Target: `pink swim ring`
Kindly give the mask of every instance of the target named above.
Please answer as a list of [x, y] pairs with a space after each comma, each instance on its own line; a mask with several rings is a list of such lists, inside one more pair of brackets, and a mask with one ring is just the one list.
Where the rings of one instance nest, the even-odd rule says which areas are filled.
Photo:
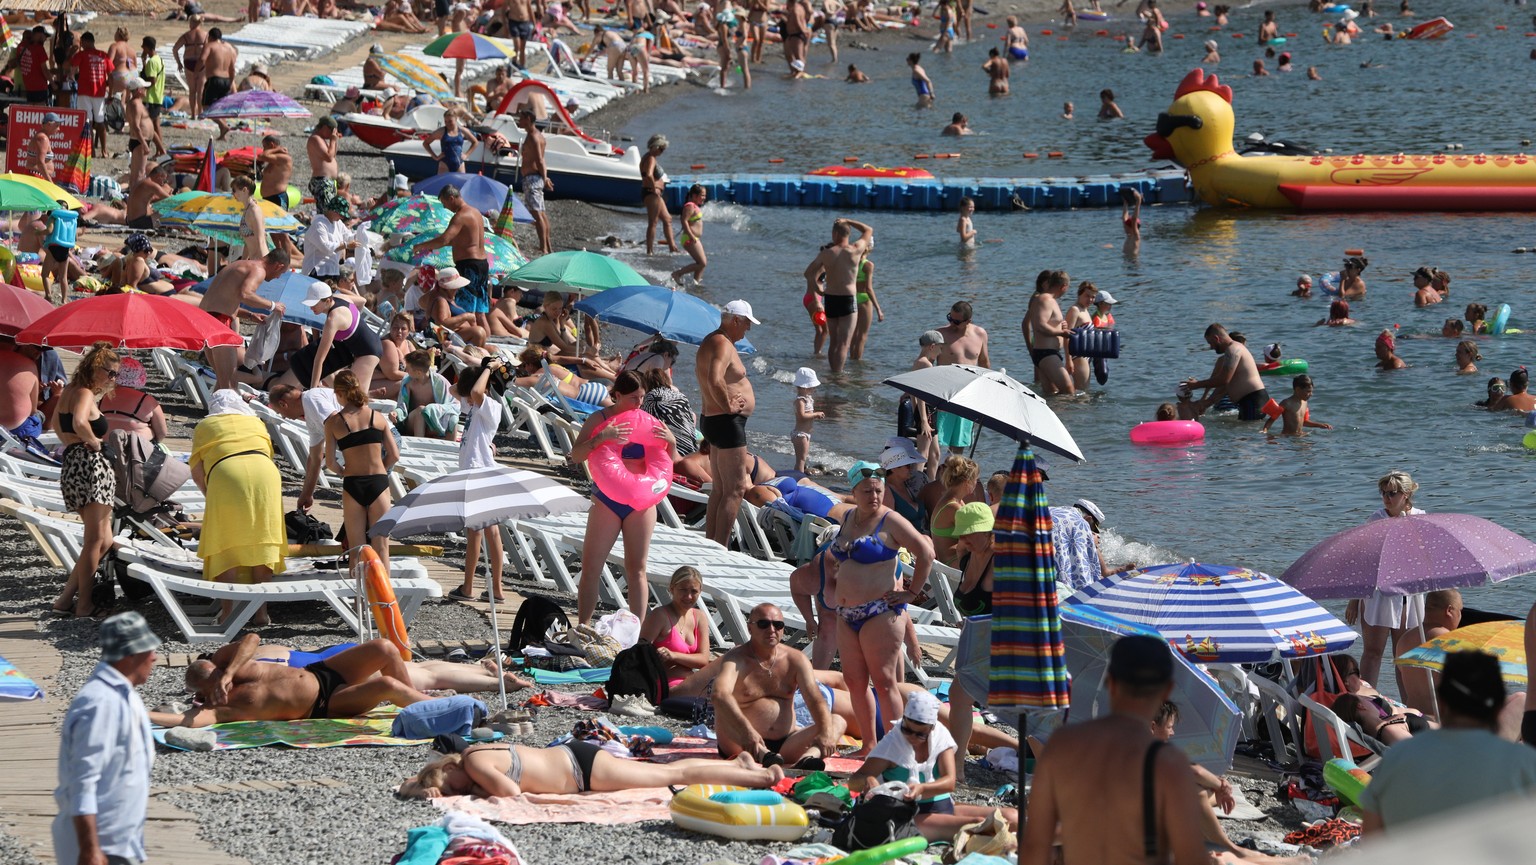
[[[659, 503], [670, 491], [673, 463], [667, 441], [657, 432], [662, 423], [644, 410], [632, 409], [612, 416], [592, 430], [594, 437], [608, 426], [614, 424], [627, 425], [630, 431], [626, 441], [615, 439], [602, 441], [593, 450], [586, 462], [594, 482], [606, 497], [641, 511]], [[636, 458], [643, 462], [643, 470], [632, 471], [623, 455], [626, 445], [643, 447], [643, 456]]]

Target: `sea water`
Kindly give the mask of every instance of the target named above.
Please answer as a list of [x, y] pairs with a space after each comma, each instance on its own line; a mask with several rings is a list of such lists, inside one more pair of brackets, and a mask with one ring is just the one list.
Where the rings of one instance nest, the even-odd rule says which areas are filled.
[[[781, 469], [789, 466], [794, 369], [807, 364], [822, 374], [811, 460], [841, 471], [855, 459], [874, 459], [894, 428], [898, 393], [880, 381], [909, 368], [920, 332], [942, 325], [951, 302], [968, 299], [990, 336], [991, 363], [1029, 384], [1033, 375], [1019, 327], [1038, 270], [1065, 268], [1075, 284], [1086, 278], [1114, 294], [1124, 349], [1105, 386], [1051, 403], [1088, 459], [1079, 466], [1051, 456], [1048, 495], [1056, 505], [1090, 497], [1107, 513], [1111, 553], [1144, 564], [1182, 559], [1243, 565], [1278, 575], [1314, 543], [1362, 521], [1381, 504], [1375, 481], [1389, 470], [1407, 469], [1422, 486], [1415, 504], [1431, 512], [1471, 512], [1529, 536], [1536, 454], [1523, 449], [1524, 417], [1475, 409], [1489, 378], [1536, 362], [1532, 334], [1477, 338], [1483, 356], [1477, 375], [1456, 375], [1453, 341], [1437, 334], [1469, 301], [1513, 306], [1513, 325], [1536, 332], [1535, 256], [1510, 252], [1536, 243], [1536, 214], [1301, 214], [1168, 206], [1146, 208], [1140, 255], [1123, 255], [1119, 210], [977, 214], [978, 246], [959, 248], [952, 214], [747, 208], [711, 202], [705, 209], [709, 269], [697, 294], [717, 304], [744, 296], [764, 322], [749, 334], [759, 351], [748, 360], [757, 398], [750, 443]], [[751, 91], [696, 89], [631, 122], [622, 132], [640, 141], [659, 130], [672, 140], [662, 163], [676, 176], [701, 163], [711, 172], [800, 173], [850, 157], [881, 166], [920, 164], [943, 176], [1062, 176], [1132, 170], [1153, 164], [1141, 141], [1214, 37], [1224, 61], [1211, 69], [1234, 87], [1238, 138], [1254, 131], [1307, 141], [1338, 153], [1434, 152], [1458, 143], [1469, 153], [1516, 153], [1533, 130], [1523, 98], [1535, 43], [1527, 7], [1452, 1], [1436, 6], [1458, 26], [1451, 38], [1435, 42], [1391, 41], [1364, 34], [1355, 46], [1325, 46], [1318, 34], [1331, 17], [1277, 7], [1297, 71], [1251, 79], [1259, 10], [1239, 9], [1225, 34], [1207, 33], [1210, 20], [1175, 14], [1163, 56], [1123, 54], [1094, 29], [1140, 33], [1134, 23], [1084, 24], [1062, 42], [1031, 25], [1031, 61], [1013, 66], [1012, 96], [989, 100], [981, 64], [1003, 30], [977, 26], [977, 41], [936, 56], [918, 39], [870, 52], [843, 46], [838, 66], [816, 45], [810, 66], [829, 78], [787, 82], [777, 54], [756, 70]], [[1215, 359], [1201, 335], [1211, 321], [1244, 332], [1256, 353], [1273, 340], [1312, 365], [1312, 417], [1335, 426], [1300, 437], [1265, 437], [1257, 425], [1208, 416], [1206, 443], [1182, 449], [1133, 446], [1127, 432], [1173, 398], [1180, 379], [1207, 376]], [[813, 355], [802, 273], [841, 214], [875, 226], [875, 287], [887, 317], [874, 326], [866, 358], [837, 378]], [[1352, 306], [1357, 328], [1313, 327], [1327, 315], [1328, 297], [1292, 298], [1297, 275], [1337, 270], [1345, 248], [1366, 250], [1368, 297]], [[1536, 598], [1529, 577], [1465, 593], [1470, 605], [1523, 614]], [[1437, 266], [1453, 274], [1449, 303], [1414, 309], [1410, 274], [1418, 266]], [[918, 50], [939, 94], [932, 109], [916, 109], [904, 56]], [[1011, 465], [1015, 447], [994, 433], [983, 433], [976, 454], [985, 475]], [[1383, 327], [1395, 331], [1406, 371], [1377, 372], [1372, 344]], [[628, 252], [629, 260], [658, 282], [687, 259]], [[943, 139], [937, 134], [955, 110], [968, 114], [978, 135]], [[1127, 119], [1098, 122], [1097, 92], [1112, 87]], [[840, 81], [850, 61], [876, 80], [856, 87]], [[677, 375], [693, 393], [691, 352], [686, 350]], [[915, 161], [915, 153], [961, 152], [959, 159]], [[1024, 160], [1025, 152], [1062, 151], [1062, 160]], [[1269, 379], [1272, 397], [1289, 396], [1289, 380]], [[1076, 103], [1076, 120], [1058, 118], [1066, 100]], [[1393, 14], [1359, 24], [1409, 23]], [[1316, 64], [1324, 80], [1305, 80], [1306, 66]]]

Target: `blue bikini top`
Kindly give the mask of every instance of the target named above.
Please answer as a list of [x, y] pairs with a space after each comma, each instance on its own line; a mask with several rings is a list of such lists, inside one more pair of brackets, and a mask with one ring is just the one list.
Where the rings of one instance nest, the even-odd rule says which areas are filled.
[[846, 539], [839, 537], [829, 549], [829, 553], [840, 562], [851, 559], [859, 564], [871, 565], [895, 559], [898, 554], [898, 549], [889, 546], [879, 540], [878, 536], [885, 522], [885, 515], [868, 534], [857, 538]]
[[621, 458], [627, 460], [637, 460], [645, 458], [645, 450], [644, 446], [638, 443], [631, 442], [623, 445], [621, 449]]

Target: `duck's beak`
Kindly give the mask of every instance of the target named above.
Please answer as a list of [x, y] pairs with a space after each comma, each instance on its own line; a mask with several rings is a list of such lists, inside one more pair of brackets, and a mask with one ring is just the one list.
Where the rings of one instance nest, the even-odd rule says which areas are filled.
[[1152, 152], [1152, 159], [1157, 160], [1176, 160], [1176, 156], [1167, 138], [1154, 132], [1144, 138], [1144, 143]]

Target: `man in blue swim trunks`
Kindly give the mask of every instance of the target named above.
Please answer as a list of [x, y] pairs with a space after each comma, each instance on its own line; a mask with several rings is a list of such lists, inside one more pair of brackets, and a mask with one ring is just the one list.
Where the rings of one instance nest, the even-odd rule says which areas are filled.
[[1270, 399], [1251, 354], [1243, 343], [1233, 339], [1221, 324], [1213, 323], [1205, 331], [1206, 342], [1219, 356], [1209, 377], [1203, 380], [1185, 379], [1182, 389], [1192, 390], [1209, 389], [1205, 397], [1192, 402], [1193, 416], [1197, 418], [1226, 395], [1238, 407], [1240, 421], [1259, 421], [1266, 417], [1262, 410]]
[[448, 226], [437, 238], [417, 244], [413, 247], [413, 255], [429, 252], [444, 247], [451, 247], [456, 270], [467, 282], [455, 295], [455, 305], [474, 316], [474, 325], [487, 335], [491, 332], [489, 318], [490, 304], [488, 291], [489, 267], [485, 246], [484, 217], [464, 200], [457, 186], [450, 184], [443, 187], [438, 196], [440, 201], [453, 215]]

